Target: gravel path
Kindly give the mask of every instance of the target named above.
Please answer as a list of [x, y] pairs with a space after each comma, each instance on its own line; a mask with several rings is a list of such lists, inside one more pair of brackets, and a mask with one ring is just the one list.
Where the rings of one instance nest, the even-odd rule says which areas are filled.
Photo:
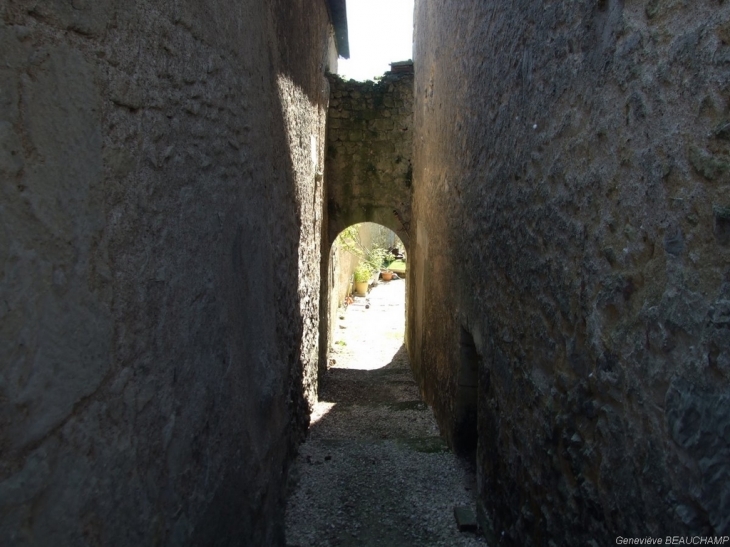
[[422, 546], [462, 546], [485, 545], [484, 539], [458, 530], [453, 513], [454, 506], [474, 506], [474, 476], [465, 463], [449, 452], [441, 438], [431, 411], [421, 400], [409, 367], [407, 354], [403, 345], [405, 281], [380, 284], [371, 291], [368, 299], [359, 299], [340, 315], [333, 353], [334, 362], [320, 389], [320, 401], [314, 410], [308, 440], [302, 445], [291, 474], [291, 489], [287, 509], [286, 531], [289, 546], [376, 546], [393, 547]]

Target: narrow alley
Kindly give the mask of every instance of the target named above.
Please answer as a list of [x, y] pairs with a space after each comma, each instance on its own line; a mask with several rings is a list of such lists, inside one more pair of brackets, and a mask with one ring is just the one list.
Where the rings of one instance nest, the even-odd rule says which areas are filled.
[[[0, 0], [0, 547], [298, 547], [413, 546], [572, 547], [649, 544], [730, 545], [730, 0], [135, 0]], [[338, 307], [353, 290], [361, 292], [386, 268], [407, 278], [382, 283], [344, 310]], [[367, 74], [355, 73], [359, 56], [387, 52]], [[392, 37], [404, 48], [385, 47]]]
[[397, 280], [374, 287], [367, 299], [359, 298], [338, 316], [337, 336], [333, 342], [333, 361], [321, 388], [320, 401], [315, 407], [307, 442], [302, 445], [290, 478], [291, 489], [287, 510], [287, 546], [430, 546], [484, 545], [484, 540], [470, 533], [459, 531], [454, 515], [454, 506], [474, 506], [474, 475], [465, 462], [456, 458], [441, 438], [431, 410], [421, 400], [409, 366], [407, 353], [403, 344], [405, 280]]

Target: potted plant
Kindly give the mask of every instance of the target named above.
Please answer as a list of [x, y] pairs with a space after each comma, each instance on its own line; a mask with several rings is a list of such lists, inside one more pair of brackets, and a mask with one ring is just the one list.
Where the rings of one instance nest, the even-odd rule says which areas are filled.
[[358, 295], [365, 296], [367, 293], [370, 278], [372, 274], [369, 266], [365, 263], [360, 263], [357, 267], [354, 272], [355, 289]]
[[393, 276], [393, 272], [389, 269], [385, 269], [381, 270], [380, 275], [383, 281], [391, 281]]

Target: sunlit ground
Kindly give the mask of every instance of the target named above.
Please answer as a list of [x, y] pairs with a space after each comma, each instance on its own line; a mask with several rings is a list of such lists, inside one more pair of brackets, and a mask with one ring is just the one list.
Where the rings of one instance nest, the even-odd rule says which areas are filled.
[[337, 403], [324, 401], [320, 401], [315, 404], [310, 417], [310, 427], [314, 425], [318, 422], [332, 410], [332, 409]]
[[359, 370], [373, 370], [381, 368], [389, 364], [403, 343], [405, 320], [405, 279], [388, 282], [381, 282], [378, 286], [374, 287], [366, 298], [359, 298], [345, 310], [339, 310], [335, 332], [335, 339], [331, 346], [331, 367]]
[[[340, 309], [337, 318], [336, 338], [331, 345], [331, 368], [370, 371], [380, 369], [391, 363], [394, 357], [403, 344], [405, 321], [405, 279], [378, 284], [366, 298], [356, 298], [356, 302], [346, 309]], [[319, 401], [313, 407], [310, 420], [310, 427], [316, 424], [332, 410], [336, 403], [327, 401]]]

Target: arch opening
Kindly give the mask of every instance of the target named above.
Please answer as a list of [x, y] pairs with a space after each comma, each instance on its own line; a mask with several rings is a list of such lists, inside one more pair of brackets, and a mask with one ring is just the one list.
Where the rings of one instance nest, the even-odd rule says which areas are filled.
[[[320, 376], [332, 365], [332, 354], [345, 350], [338, 336], [346, 327], [342, 322], [349, 307], [360, 311], [370, 309], [371, 300], [381, 298], [386, 295], [398, 301], [392, 303], [392, 313], [399, 313], [402, 317], [388, 316], [386, 320], [400, 322], [400, 327], [387, 333], [391, 343], [398, 337], [398, 348], [402, 345], [405, 328], [405, 275], [407, 267], [407, 253], [405, 245], [396, 232], [378, 223], [364, 222], [351, 225], [338, 234], [323, 257], [322, 294], [324, 298], [321, 309], [320, 364]], [[372, 344], [383, 342], [376, 337], [372, 339]], [[374, 310], [371, 315], [383, 312]]]
[[478, 404], [479, 382], [479, 369], [480, 357], [477, 351], [473, 337], [466, 328], [460, 327], [459, 344], [459, 372], [454, 407], [453, 450], [459, 455], [471, 461], [476, 459], [476, 455], [478, 444]]

